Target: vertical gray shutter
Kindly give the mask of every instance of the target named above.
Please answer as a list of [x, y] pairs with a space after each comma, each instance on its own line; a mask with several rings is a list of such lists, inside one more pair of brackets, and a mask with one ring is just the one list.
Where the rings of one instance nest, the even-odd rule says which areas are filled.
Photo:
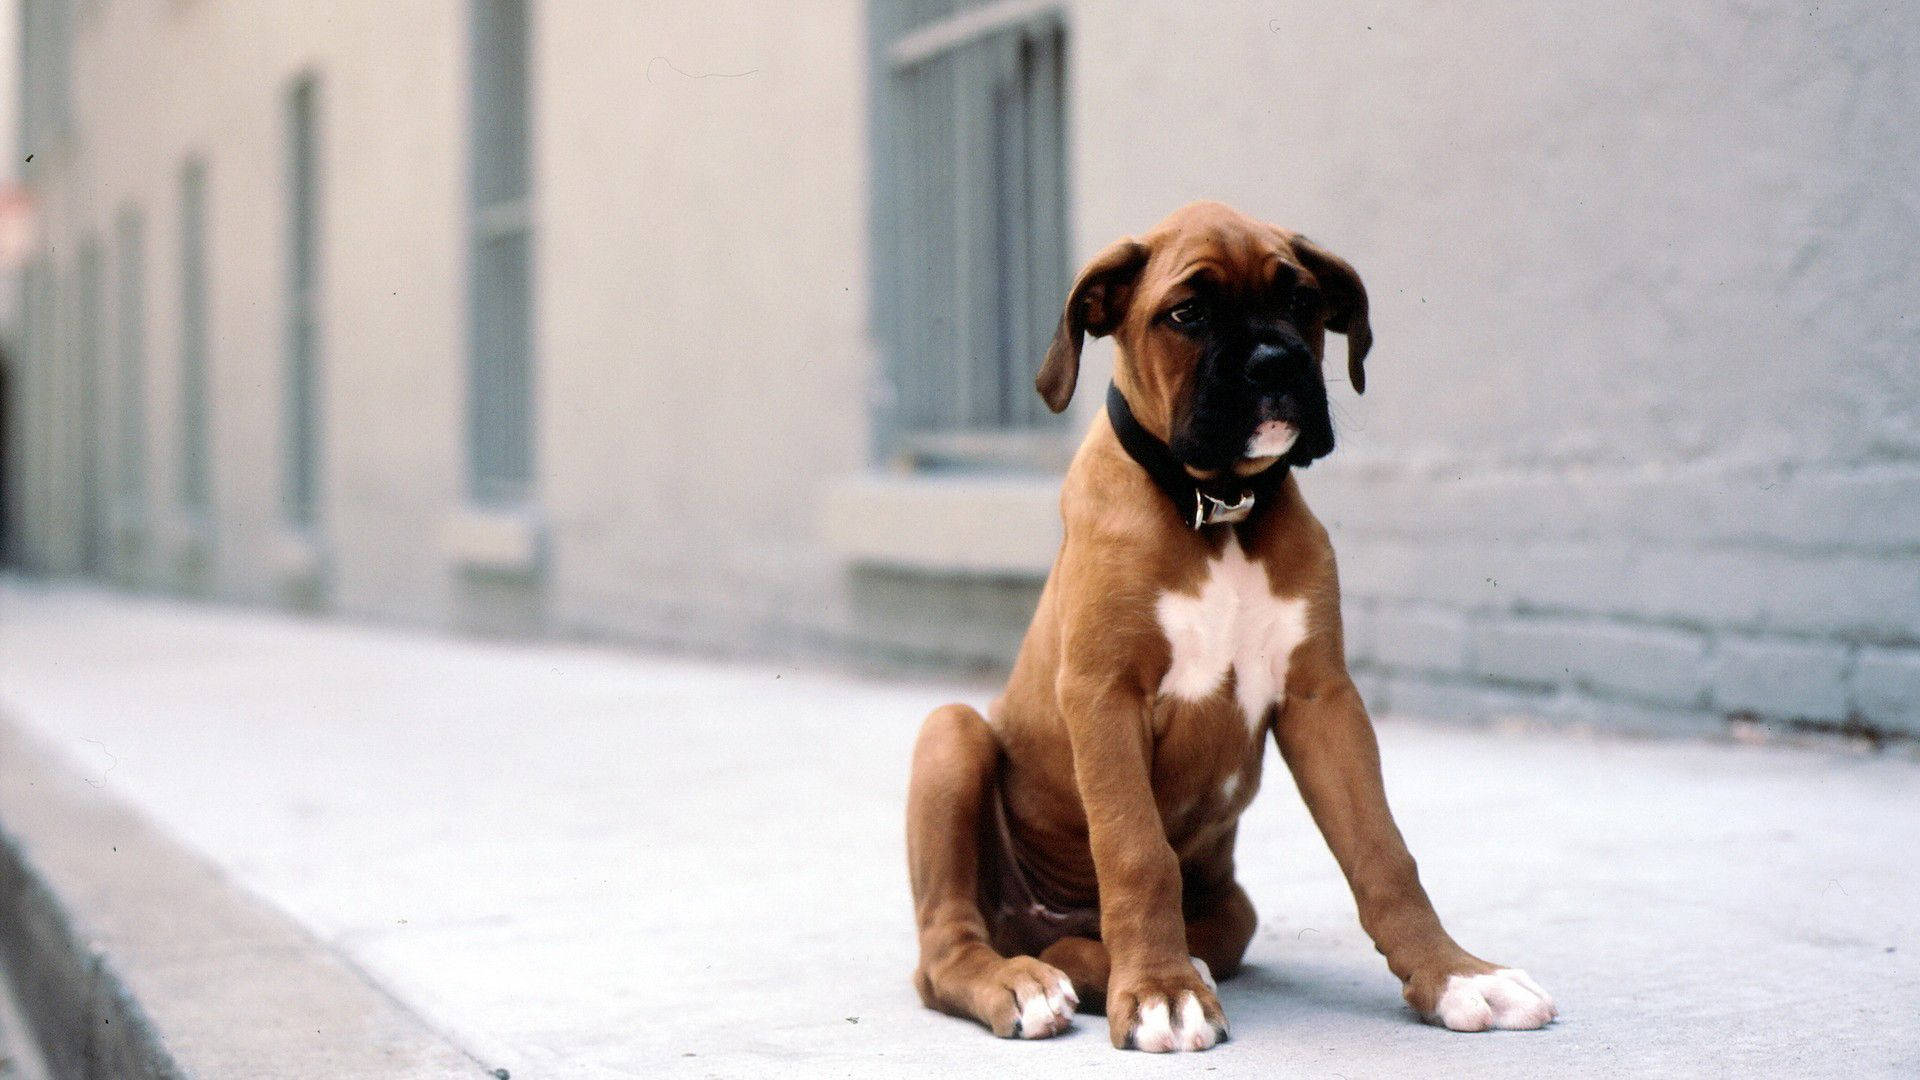
[[180, 403], [181, 450], [180, 503], [196, 516], [204, 516], [211, 508], [209, 433], [209, 293], [206, 248], [207, 180], [204, 162], [188, 160], [181, 172], [180, 239]]
[[512, 506], [530, 498], [533, 475], [532, 267], [530, 181], [529, 26], [526, 0], [472, 0], [470, 97], [469, 101], [470, 211], [468, 306], [469, 380], [468, 439], [471, 497], [481, 505]]
[[1064, 160], [1065, 26], [1053, 5], [1014, 0], [980, 4], [876, 0], [870, 13], [875, 43], [875, 322], [883, 353], [885, 384], [879, 420], [883, 452], [928, 433], [1033, 431], [1058, 424], [1033, 390], [1033, 380], [1067, 286]]
[[317, 82], [310, 75], [295, 82], [287, 101], [288, 147], [288, 235], [284, 497], [288, 522], [305, 530], [315, 524], [319, 482], [320, 404], [319, 275]]

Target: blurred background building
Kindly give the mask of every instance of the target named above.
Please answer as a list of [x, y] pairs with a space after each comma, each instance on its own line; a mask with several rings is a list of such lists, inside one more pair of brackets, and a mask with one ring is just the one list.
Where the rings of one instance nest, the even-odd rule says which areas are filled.
[[1105, 352], [1096, 351], [1068, 417], [1047, 415], [1030, 380], [1078, 260], [1193, 198], [1217, 198], [1310, 234], [1358, 265], [1374, 296], [1373, 390], [1357, 399], [1330, 364], [1342, 449], [1301, 476], [1341, 555], [1353, 659], [1377, 707], [1698, 730], [1733, 716], [1920, 730], [1920, 75], [1920, 19], [1883, 4], [1565, 5], [822, 0], [804, 3], [487, 0], [19, 0], [18, 151], [7, 156], [4, 204], [4, 546], [21, 572], [92, 577], [134, 589], [450, 627], [591, 637], [716, 652], [992, 667], [1010, 658], [1054, 551], [1058, 473], [1100, 399]]

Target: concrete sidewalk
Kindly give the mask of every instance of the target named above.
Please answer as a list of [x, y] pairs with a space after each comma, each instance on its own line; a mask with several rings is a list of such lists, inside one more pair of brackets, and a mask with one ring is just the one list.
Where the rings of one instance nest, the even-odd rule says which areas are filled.
[[878, 682], [816, 672], [638, 657], [588, 648], [480, 643], [11, 583], [0, 585], [0, 715], [55, 746], [86, 781], [126, 801], [303, 925], [477, 1059], [526, 1078], [664, 1076], [1164, 1075], [1171, 1071], [1270, 1076], [1920, 1076], [1920, 770], [1909, 751], [1868, 756], [1841, 750], [1619, 741], [1439, 728], [1393, 719], [1381, 725], [1390, 790], [1429, 887], [1457, 938], [1491, 959], [1526, 967], [1557, 995], [1563, 1019], [1545, 1032], [1457, 1035], [1415, 1023], [1357, 925], [1343, 882], [1278, 764], [1242, 828], [1240, 875], [1263, 915], [1248, 973], [1222, 988], [1235, 1040], [1204, 1056], [1173, 1061], [1111, 1051], [1097, 1017], [1050, 1043], [1008, 1043], [919, 1007], [907, 979], [913, 961], [900, 826], [907, 751], [920, 715], [946, 699], [985, 700], [990, 687]]

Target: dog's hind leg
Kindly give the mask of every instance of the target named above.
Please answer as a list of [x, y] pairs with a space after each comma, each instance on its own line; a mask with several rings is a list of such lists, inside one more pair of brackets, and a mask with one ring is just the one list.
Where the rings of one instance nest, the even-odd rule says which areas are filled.
[[1257, 916], [1251, 901], [1237, 882], [1229, 881], [1225, 891], [1219, 892], [1192, 912], [1186, 923], [1188, 947], [1192, 955], [1206, 964], [1213, 977], [1226, 980], [1239, 972], [1245, 952], [1257, 928]]
[[1067, 1029], [1077, 1002], [1071, 983], [1059, 970], [1032, 957], [1004, 957], [992, 948], [979, 897], [981, 820], [995, 780], [1001, 752], [997, 739], [977, 710], [955, 703], [935, 710], [923, 724], [914, 749], [908, 797], [907, 838], [910, 879], [918, 928], [920, 960], [913, 979], [924, 1004], [944, 1012], [974, 1018], [1002, 1037], [1043, 1038]]
[[1040, 959], [1065, 973], [1079, 997], [1083, 1011], [1097, 1014], [1104, 1013], [1104, 1004], [1110, 971], [1110, 962], [1106, 946], [1100, 941], [1085, 937], [1069, 936], [1054, 942], [1040, 953]]

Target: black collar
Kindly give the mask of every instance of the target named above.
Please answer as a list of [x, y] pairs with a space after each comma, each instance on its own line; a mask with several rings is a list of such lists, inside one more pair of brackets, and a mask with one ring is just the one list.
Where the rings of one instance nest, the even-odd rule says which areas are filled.
[[1252, 517], [1285, 480], [1288, 464], [1279, 461], [1260, 473], [1247, 477], [1234, 476], [1230, 470], [1215, 479], [1200, 482], [1191, 476], [1165, 443], [1141, 426], [1118, 386], [1111, 383], [1107, 398], [1108, 418], [1123, 448], [1172, 502], [1175, 509], [1188, 526], [1196, 530], [1215, 525], [1237, 524]]

